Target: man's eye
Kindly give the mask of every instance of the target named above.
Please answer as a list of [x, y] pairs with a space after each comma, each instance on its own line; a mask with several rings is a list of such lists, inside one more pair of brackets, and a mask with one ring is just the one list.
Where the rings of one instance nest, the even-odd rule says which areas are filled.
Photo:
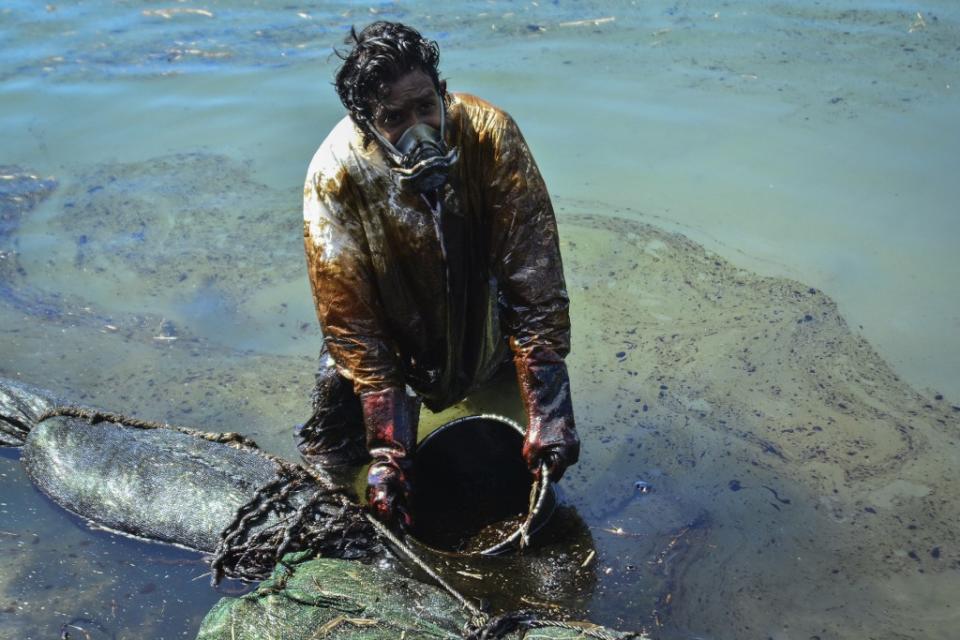
[[432, 100], [431, 102], [425, 102], [420, 104], [418, 108], [419, 113], [422, 115], [430, 114], [435, 108], [435, 104]]
[[400, 118], [399, 114], [395, 112], [388, 112], [383, 115], [382, 118], [383, 123], [388, 125], [390, 124], [394, 124], [398, 122]]

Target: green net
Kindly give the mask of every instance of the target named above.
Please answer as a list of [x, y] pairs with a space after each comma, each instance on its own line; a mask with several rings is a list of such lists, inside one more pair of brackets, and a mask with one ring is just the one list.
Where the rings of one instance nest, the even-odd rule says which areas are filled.
[[317, 640], [322, 638], [350, 640], [437, 638], [598, 638], [615, 639], [644, 637], [635, 634], [616, 632], [594, 624], [541, 619], [533, 613], [513, 614], [492, 621], [484, 628], [471, 627], [467, 613], [454, 598], [438, 588], [397, 574], [395, 570], [355, 561], [332, 559], [311, 559], [308, 552], [286, 555], [270, 578], [256, 590], [243, 596], [223, 598], [205, 617], [196, 640], [231, 640], [252, 639]]

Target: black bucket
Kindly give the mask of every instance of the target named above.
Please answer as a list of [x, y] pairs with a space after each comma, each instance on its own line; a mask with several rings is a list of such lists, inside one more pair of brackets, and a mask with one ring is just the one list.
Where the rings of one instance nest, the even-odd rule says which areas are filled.
[[546, 523], [556, 506], [556, 499], [552, 484], [537, 485], [537, 494], [531, 496], [534, 480], [521, 455], [523, 429], [511, 420], [495, 415], [474, 415], [453, 420], [430, 434], [419, 444], [414, 465], [414, 526], [411, 533], [421, 543], [437, 551], [471, 555], [492, 555], [515, 547], [521, 536], [520, 529], [534, 504], [536, 513], [528, 532], [532, 534]]

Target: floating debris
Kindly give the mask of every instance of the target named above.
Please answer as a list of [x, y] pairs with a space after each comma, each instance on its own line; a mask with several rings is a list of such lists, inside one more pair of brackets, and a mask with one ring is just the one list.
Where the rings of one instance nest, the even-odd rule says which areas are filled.
[[585, 568], [593, 561], [596, 556], [596, 550], [591, 549], [584, 560], [581, 564], [581, 568]]
[[599, 18], [578, 20], [559, 23], [559, 27], [569, 27], [592, 26], [599, 26], [603, 24], [611, 23], [615, 21], [616, 17], [612, 16]]
[[644, 495], [648, 494], [653, 492], [654, 488], [652, 484], [646, 481], [642, 480], [638, 480], [634, 482], [634, 487], [639, 494]]
[[925, 29], [927, 26], [927, 24], [922, 13], [918, 11], [915, 19], [908, 30], [908, 33], [913, 33], [917, 31]]
[[160, 17], [168, 20], [181, 15], [197, 15], [212, 18], [216, 16], [210, 11], [205, 9], [201, 9], [184, 7], [176, 7], [178, 8], [158, 9], [146, 9], [141, 12], [143, 16], [152, 17]]
[[460, 570], [456, 571], [457, 574], [477, 580], [481, 580], [483, 577], [481, 574], [473, 573], [467, 571]]

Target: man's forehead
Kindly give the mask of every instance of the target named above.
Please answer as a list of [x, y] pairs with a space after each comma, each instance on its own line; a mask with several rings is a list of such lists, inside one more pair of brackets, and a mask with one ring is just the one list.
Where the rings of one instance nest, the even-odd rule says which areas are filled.
[[409, 72], [385, 86], [381, 92], [380, 102], [378, 106], [382, 109], [387, 109], [401, 107], [409, 101], [435, 97], [436, 92], [435, 88], [429, 77], [420, 70]]

